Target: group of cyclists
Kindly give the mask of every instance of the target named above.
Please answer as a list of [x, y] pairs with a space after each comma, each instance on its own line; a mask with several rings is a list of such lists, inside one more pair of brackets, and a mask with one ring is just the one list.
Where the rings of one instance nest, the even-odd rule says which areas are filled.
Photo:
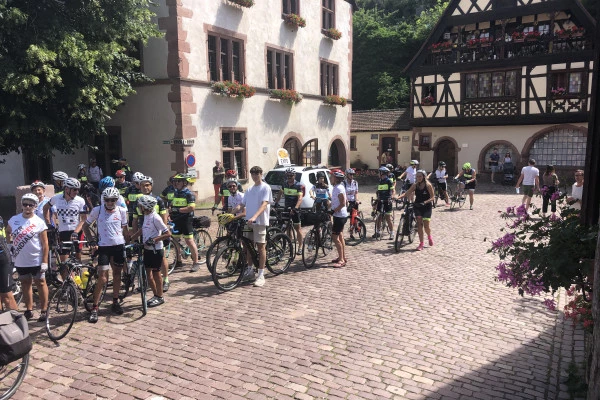
[[[5, 308], [16, 309], [17, 305], [12, 294], [12, 260], [20, 281], [26, 310], [24, 314], [28, 320], [33, 318], [33, 298], [32, 283], [36, 283], [39, 299], [40, 313], [38, 321], [45, 321], [48, 302], [48, 289], [44, 278], [51, 259], [50, 253], [55, 250], [62, 264], [74, 250], [75, 256], [81, 260], [81, 249], [86, 238], [92, 254], [98, 257], [98, 284], [95, 288], [89, 322], [94, 323], [98, 321], [98, 305], [102, 290], [108, 279], [108, 271], [112, 268], [113, 286], [112, 312], [119, 315], [123, 313], [119, 298], [122, 271], [124, 267], [131, 268], [132, 260], [126, 257], [124, 244], [141, 238], [144, 248], [144, 265], [148, 271], [148, 282], [154, 296], [146, 302], [149, 308], [164, 304], [164, 294], [169, 288], [167, 260], [164, 256], [163, 247], [172, 236], [176, 238], [183, 236], [190, 250], [193, 263], [191, 271], [196, 271], [200, 268], [192, 223], [195, 206], [195, 196], [187, 186], [196, 179], [183, 173], [174, 175], [161, 195], [153, 194], [153, 179], [138, 172], [132, 174], [132, 182], [126, 181], [126, 171], [118, 170], [113, 178], [109, 176], [101, 179], [96, 187], [85, 179], [70, 178], [65, 172], [57, 171], [52, 174], [55, 195], [49, 198], [45, 194], [46, 186], [43, 182], [35, 181], [30, 186], [31, 193], [24, 194], [21, 198], [22, 213], [13, 216], [5, 226], [0, 224], [0, 298]], [[171, 220], [173, 235], [168, 226], [167, 213]], [[60, 271], [64, 279], [66, 271]]]

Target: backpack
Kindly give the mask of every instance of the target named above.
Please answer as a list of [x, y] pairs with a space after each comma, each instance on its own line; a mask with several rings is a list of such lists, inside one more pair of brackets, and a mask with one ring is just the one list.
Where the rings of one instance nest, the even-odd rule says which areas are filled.
[[14, 310], [5, 312], [0, 314], [0, 366], [6, 365], [12, 362], [20, 359], [30, 352], [32, 348], [32, 342], [29, 334], [27, 321], [23, 315]]

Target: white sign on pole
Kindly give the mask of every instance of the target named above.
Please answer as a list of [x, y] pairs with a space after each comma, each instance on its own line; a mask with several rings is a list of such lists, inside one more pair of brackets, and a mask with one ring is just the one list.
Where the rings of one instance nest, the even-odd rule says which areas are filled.
[[277, 152], [278, 160], [278, 164], [284, 166], [290, 166], [291, 162], [288, 151], [284, 148], [280, 148]]

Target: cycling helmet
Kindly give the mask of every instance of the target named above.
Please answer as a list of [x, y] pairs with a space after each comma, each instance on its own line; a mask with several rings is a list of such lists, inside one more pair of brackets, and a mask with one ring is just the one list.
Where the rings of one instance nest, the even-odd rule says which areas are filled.
[[79, 171], [82, 169], [86, 168], [86, 165], [84, 164], [79, 164], [78, 167], [77, 167]]
[[427, 172], [425, 170], [419, 169], [421, 170], [417, 170], [416, 173], [417, 174], [421, 174], [425, 177], [424, 178], [427, 176]]
[[338, 170], [337, 170], [333, 171], [333, 173], [334, 177], [339, 178], [344, 178], [345, 176], [343, 172], [344, 171]]
[[192, 176], [188, 174], [184, 173], [179, 173], [172, 178], [175, 180], [182, 180], [186, 182], [194, 183], [195, 182], [195, 178]]
[[470, 169], [471, 168], [471, 164], [468, 162], [466, 163], [464, 163], [462, 168], [466, 170]]
[[291, 168], [287, 168], [285, 172], [287, 176], [288, 175], [294, 175], [295, 177], [295, 172], [294, 168], [290, 167]]
[[113, 178], [109, 176], [105, 177], [101, 180], [100, 181], [98, 185], [100, 191], [104, 191], [104, 189], [115, 186], [115, 182]]
[[392, 164], [386, 164], [386, 168], [390, 169], [388, 170], [393, 170], [393, 168], [394, 168]]
[[387, 167], [383, 167], [383, 166], [378, 169], [379, 171], [379, 173], [386, 173], [386, 174], [390, 172], [388, 168]]
[[22, 202], [25, 200], [29, 200], [33, 202], [34, 202], [35, 206], [37, 207], [39, 203], [39, 200], [37, 196], [31, 193], [27, 193], [22, 196], [21, 201]]
[[140, 181], [140, 183], [147, 182], [149, 182], [152, 186], [153, 184], [153, 178], [152, 178], [148, 176], [144, 176]]
[[117, 170], [115, 174], [115, 177], [119, 178], [121, 177], [125, 177], [126, 175], [124, 171], [122, 170]]
[[44, 189], [45, 189], [45, 184], [42, 182], [38, 180], [36, 181], [34, 181], [30, 186], [30, 190], [32, 190], [36, 187], [40, 187]]
[[81, 187], [80, 181], [74, 178], [68, 177], [63, 183], [63, 187], [65, 188], [76, 189], [80, 189]]
[[53, 180], [60, 181], [65, 181], [68, 177], [69, 176], [65, 173], [61, 171], [57, 171], [52, 174], [52, 176]]
[[153, 210], [157, 203], [157, 199], [155, 197], [148, 195], [143, 195], [138, 199], [137, 203], [143, 208], [147, 210]]
[[410, 163], [410, 165], [419, 165], [419, 161], [417, 160], [411, 160]]
[[132, 181], [135, 183], [140, 183], [141, 179], [145, 176], [140, 172], [135, 172], [132, 177]]
[[228, 224], [232, 221], [234, 220], [234, 215], [229, 213], [223, 213], [225, 214], [220, 214], [218, 217], [218, 221], [219, 225], [224, 226]]
[[226, 176], [229, 177], [235, 177], [237, 174], [238, 173], [234, 170], [227, 170], [226, 172]]
[[102, 192], [102, 198], [105, 199], [118, 199], [120, 195], [119, 190], [113, 187], [106, 187]]
[[352, 175], [356, 173], [356, 171], [354, 169], [350, 168], [349, 167], [346, 171], [347, 176], [348, 175]]
[[446, 163], [444, 161], [440, 161], [438, 164], [438, 166], [446, 166]]

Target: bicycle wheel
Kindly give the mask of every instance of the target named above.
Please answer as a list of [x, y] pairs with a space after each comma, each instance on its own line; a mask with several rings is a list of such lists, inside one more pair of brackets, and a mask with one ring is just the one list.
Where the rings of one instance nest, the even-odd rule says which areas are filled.
[[465, 192], [464, 192], [460, 194], [458, 198], [458, 204], [459, 208], [463, 208], [461, 207], [465, 204], [466, 196]]
[[18, 278], [18, 273], [14, 272], [12, 278], [13, 276], [13, 281], [11, 287], [11, 288], [17, 307], [19, 306], [22, 300], [23, 296], [22, 286], [21, 283]]
[[276, 235], [283, 232], [280, 227], [268, 227], [267, 229], [266, 236], [267, 242]]
[[[126, 297], [131, 293], [132, 293], [134, 289], [137, 282], [137, 265], [138, 261], [133, 261], [130, 273], [123, 272], [121, 279], [121, 285], [119, 293], [119, 299], [122, 300]], [[127, 268], [126, 266], [123, 268]]]
[[321, 225], [321, 248], [323, 256], [327, 256], [333, 248], [332, 237], [332, 224], [333, 223], [329, 222], [325, 225]]
[[229, 246], [231, 240], [229, 236], [221, 236], [216, 239], [212, 243], [207, 250], [206, 255], [206, 264], [209, 271], [212, 275], [212, 264], [214, 263], [214, 259], [217, 253], [222, 249]]
[[181, 250], [171, 239], [168, 245], [164, 247], [164, 255], [167, 260], [168, 270], [168, 274], [172, 273], [176, 267], [177, 261], [180, 257], [179, 255]]
[[[84, 302], [83, 300], [85, 309], [89, 312], [91, 312], [93, 307], [93, 297], [95, 289], [97, 282], [97, 277], [95, 273], [94, 275], [90, 275], [88, 279], [88, 283], [83, 293]], [[105, 294], [106, 294], [107, 286], [106, 283], [102, 289], [98, 302], [98, 306], [103, 302]]]
[[137, 284], [140, 292], [142, 305], [142, 316], [145, 316], [147, 313], [148, 305], [146, 299], [146, 294], [148, 286], [147, 279], [147, 274], [146, 269], [140, 259], [138, 261]]
[[316, 235], [315, 229], [313, 227], [309, 232], [304, 239], [303, 244], [302, 255], [302, 259], [305, 267], [308, 269], [313, 267], [317, 258], [319, 248], [319, 244]]
[[355, 246], [365, 241], [366, 237], [366, 226], [360, 217], [355, 217], [355, 223], [350, 225], [348, 229], [349, 236], [345, 240], [345, 244], [349, 246]]
[[47, 311], [46, 326], [46, 330], [50, 339], [54, 341], [58, 341], [66, 336], [72, 327], [77, 313], [78, 301], [78, 290], [73, 283], [69, 281], [63, 284], [54, 294], [50, 300]]
[[395, 252], [399, 252], [405, 238], [405, 233], [406, 215], [402, 215], [400, 218], [395, 237], [394, 246]]
[[293, 245], [291, 239], [286, 234], [280, 233], [275, 235], [269, 240], [267, 240], [266, 249], [267, 256], [266, 265], [270, 272], [277, 275], [286, 272], [294, 258], [295, 255]]
[[212, 278], [215, 285], [218, 289], [225, 291], [231, 290], [238, 286], [241, 282], [244, 274], [245, 260], [245, 253], [241, 247], [237, 246], [233, 246], [229, 247], [223, 247], [215, 255], [212, 265]]
[[408, 239], [409, 243], [413, 243], [415, 236], [417, 232], [416, 223], [416, 219], [414, 215], [415, 214], [410, 214], [408, 218], [409, 218], [408, 223]]
[[0, 367], [0, 400], [7, 400], [14, 395], [25, 377], [28, 368], [29, 360], [29, 353], [22, 357], [21, 359]]
[[383, 215], [383, 214], [378, 212], [375, 219], [375, 239], [379, 241], [380, 241], [383, 235], [383, 231], [384, 227], [383, 224], [385, 223], [385, 219]]
[[440, 196], [440, 193], [438, 187], [435, 187], [434, 192], [434, 200], [432, 204], [434, 209], [435, 208], [436, 208], [438, 200]]
[[292, 243], [293, 249], [294, 254], [296, 254], [298, 250], [297, 235], [295, 230], [291, 221], [288, 222], [287, 232], [284, 232], [290, 239]]
[[208, 249], [212, 243], [212, 239], [210, 235], [206, 230], [202, 229], [194, 230], [194, 240], [197, 247], [198, 261], [200, 261], [202, 257], [206, 258], [206, 253]]

